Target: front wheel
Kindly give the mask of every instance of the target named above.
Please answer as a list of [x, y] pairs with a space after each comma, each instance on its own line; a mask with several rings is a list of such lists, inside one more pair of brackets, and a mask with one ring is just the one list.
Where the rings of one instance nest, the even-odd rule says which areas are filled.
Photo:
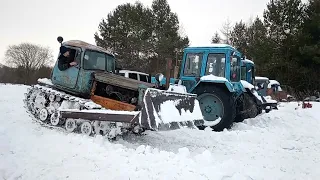
[[204, 128], [209, 126], [215, 131], [221, 131], [225, 128], [230, 128], [235, 118], [236, 110], [234, 105], [234, 101], [232, 95], [226, 88], [214, 86], [215, 85], [207, 86], [200, 87], [197, 91], [198, 96], [197, 97], [205, 122], [204, 126], [197, 127], [203, 130]]

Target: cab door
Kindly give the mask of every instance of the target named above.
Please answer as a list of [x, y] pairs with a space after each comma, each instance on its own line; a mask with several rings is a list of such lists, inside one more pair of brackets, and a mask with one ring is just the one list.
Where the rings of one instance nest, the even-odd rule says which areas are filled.
[[201, 76], [201, 72], [203, 67], [202, 62], [203, 64], [203, 60], [205, 57], [205, 51], [203, 50], [188, 50], [190, 51], [184, 53], [184, 61], [182, 65], [180, 78], [182, 81], [182, 86], [183, 84], [186, 88], [189, 93], [192, 90], [199, 80]]
[[[71, 67], [63, 71], [60, 71], [58, 67], [58, 61], [57, 61], [53, 70], [52, 82], [55, 84], [65, 87], [69, 89], [75, 89], [76, 87], [79, 76], [80, 67], [81, 63], [81, 50], [80, 48], [68, 47], [69, 48], [75, 50], [75, 58], [74, 58], [78, 65], [74, 66]], [[60, 56], [60, 52], [59, 54], [58, 58]]]

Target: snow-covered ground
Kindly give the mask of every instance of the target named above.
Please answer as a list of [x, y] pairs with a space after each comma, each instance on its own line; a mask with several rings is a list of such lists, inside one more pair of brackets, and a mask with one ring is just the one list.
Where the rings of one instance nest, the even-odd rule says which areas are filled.
[[0, 179], [24, 179], [28, 180], [41, 179], [110, 179], [128, 180], [140, 179], [163, 179], [167, 180], [174, 179], [195, 179], [226, 180], [230, 179], [241, 180], [274, 180], [278, 179], [285, 180], [298, 180], [319, 179], [320, 175], [320, 103], [313, 103], [313, 109], [295, 109], [298, 103], [289, 103], [283, 104], [278, 111], [272, 111], [268, 114], [264, 114], [237, 124], [230, 131], [216, 132], [185, 129], [162, 132], [148, 132], [146, 136], [140, 137], [131, 136], [116, 142], [110, 142], [100, 136], [94, 137], [88, 137], [77, 134], [66, 134], [60, 131], [43, 127], [31, 119], [24, 110], [22, 100], [27, 87], [14, 85], [0, 85]]

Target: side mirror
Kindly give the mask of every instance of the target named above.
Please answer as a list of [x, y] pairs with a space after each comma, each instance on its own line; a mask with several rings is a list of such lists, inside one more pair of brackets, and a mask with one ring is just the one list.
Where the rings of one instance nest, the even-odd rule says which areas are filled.
[[156, 88], [161, 88], [161, 82], [163, 79], [164, 75], [161, 73], [159, 73], [155, 75], [155, 80], [156, 80], [155, 84]]
[[155, 75], [155, 77], [156, 81], [160, 84], [161, 81], [163, 80], [164, 76], [162, 73], [159, 73]]

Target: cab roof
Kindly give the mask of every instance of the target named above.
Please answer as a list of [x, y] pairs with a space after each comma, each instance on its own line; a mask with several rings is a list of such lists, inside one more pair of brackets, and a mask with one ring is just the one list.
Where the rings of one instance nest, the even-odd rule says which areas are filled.
[[226, 48], [237, 49], [232, 46], [228, 44], [212, 43], [214, 44], [194, 44], [187, 47], [188, 48]]
[[62, 43], [62, 45], [71, 46], [79, 47], [85, 49], [93, 50], [105, 53], [110, 55], [115, 56], [113, 52], [110, 50], [105, 49], [101, 47], [94, 45], [91, 44], [80, 40], [68, 40], [70, 41], [66, 41]]

